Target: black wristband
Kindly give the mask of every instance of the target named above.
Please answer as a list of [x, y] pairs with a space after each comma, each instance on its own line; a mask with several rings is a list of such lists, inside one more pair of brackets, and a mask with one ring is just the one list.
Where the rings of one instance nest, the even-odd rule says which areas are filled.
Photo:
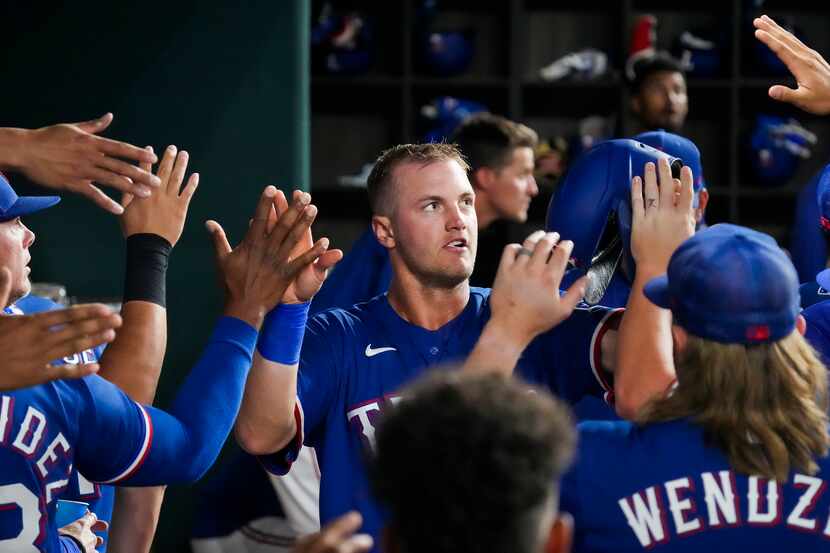
[[123, 302], [134, 301], [145, 301], [154, 303], [166, 307], [166, 273], [168, 265], [169, 256], [172, 246], [167, 240], [157, 234], [137, 234], [127, 237], [127, 248], [126, 267]]

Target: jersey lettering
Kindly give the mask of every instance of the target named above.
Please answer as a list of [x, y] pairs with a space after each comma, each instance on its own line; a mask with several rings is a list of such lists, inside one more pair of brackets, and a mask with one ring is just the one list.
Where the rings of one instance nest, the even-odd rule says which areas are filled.
[[816, 529], [818, 522], [814, 519], [805, 518], [815, 506], [816, 503], [826, 487], [826, 483], [821, 479], [800, 474], [795, 474], [793, 482], [794, 488], [806, 488], [805, 492], [799, 499], [797, 504], [787, 519], [787, 525], [796, 528], [812, 531]]
[[707, 506], [708, 520], [709, 527], [718, 527], [723, 525], [719, 516], [722, 515], [726, 525], [731, 526], [739, 523], [738, 514], [739, 510], [734, 475], [729, 471], [723, 470], [718, 472], [719, 484], [712, 473], [708, 472], [701, 475], [704, 492], [704, 500]]
[[57, 447], [61, 449], [63, 455], [67, 455], [70, 449], [70, 445], [60, 431], [46, 449], [36, 464], [40, 474], [41, 478], [46, 478], [48, 471], [46, 464], [49, 463], [54, 464], [58, 458], [56, 452]]
[[[643, 547], [650, 547], [655, 544], [664, 543], [667, 539], [667, 530], [660, 503], [659, 495], [656, 487], [652, 486], [644, 490], [648, 504], [643, 498], [642, 492], [635, 493], [629, 498], [621, 498], [618, 503], [624, 514], [628, 524], [632, 529]], [[633, 503], [633, 509], [629, 502]]]
[[[750, 476], [748, 484], [748, 516], [747, 520], [750, 525], [766, 526], [776, 524], [780, 521], [781, 513], [781, 502], [783, 498], [777, 482], [770, 480], [765, 480], [755, 476]], [[766, 512], [761, 512], [759, 486], [760, 481], [766, 482]]]
[[665, 483], [666, 494], [668, 498], [669, 508], [672, 513], [673, 519], [677, 534], [681, 535], [700, 530], [701, 526], [701, 522], [697, 517], [689, 519], [685, 517], [688, 510], [690, 515], [694, 515], [696, 511], [694, 501], [690, 498], [680, 499], [681, 490], [687, 490], [694, 491], [694, 485], [687, 476], [683, 478], [674, 480]]
[[34, 545], [39, 539], [43, 529], [45, 517], [41, 516], [39, 505], [39, 498], [22, 484], [17, 483], [0, 486], [0, 510], [19, 508], [21, 515], [21, 531], [15, 536], [3, 536], [0, 540], [0, 550], [21, 553], [31, 552], [38, 553], [38, 549]]
[[46, 427], [46, 420], [44, 415], [29, 405], [29, 407], [12, 446], [28, 457], [32, 457], [39, 445]]
[[0, 445], [4, 445], [7, 439], [13, 416], [13, 412], [14, 398], [10, 396], [3, 396], [0, 399]]

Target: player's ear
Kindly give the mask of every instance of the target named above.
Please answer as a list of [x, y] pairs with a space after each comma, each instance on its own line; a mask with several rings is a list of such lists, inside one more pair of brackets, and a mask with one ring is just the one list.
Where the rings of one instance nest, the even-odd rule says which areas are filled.
[[671, 329], [674, 347], [675, 352], [681, 352], [685, 350], [688, 340], [688, 335], [686, 331], [681, 327], [672, 323]]
[[496, 172], [493, 168], [481, 166], [470, 174], [470, 183], [476, 192], [490, 190], [496, 179]]
[[706, 208], [708, 204], [709, 194], [707, 188], [702, 188], [698, 194], [698, 206], [695, 210], [695, 217], [696, 223], [700, 223], [705, 213]]
[[390, 523], [383, 528], [381, 535], [380, 551], [384, 553], [400, 553], [399, 540], [398, 542], [397, 534]]
[[800, 335], [804, 336], [806, 332], [807, 328], [807, 322], [803, 315], [799, 314], [796, 320], [796, 328]]
[[387, 249], [391, 249], [395, 247], [395, 240], [394, 231], [389, 217], [381, 215], [374, 215], [372, 218], [372, 228], [378, 242]]
[[571, 549], [573, 532], [573, 519], [570, 514], [563, 512], [557, 516], [552, 525], [548, 541], [544, 549], [544, 553], [569, 553]]

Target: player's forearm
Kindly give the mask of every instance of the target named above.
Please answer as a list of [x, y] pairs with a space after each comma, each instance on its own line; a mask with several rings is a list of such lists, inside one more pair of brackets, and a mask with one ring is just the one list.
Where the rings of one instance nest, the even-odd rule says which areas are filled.
[[618, 329], [616, 349], [616, 366], [614, 372], [614, 391], [617, 413], [627, 419], [632, 419], [645, 404], [666, 392], [675, 379], [671, 330], [671, 313], [652, 304], [644, 295], [642, 290], [645, 282], [658, 275], [660, 271], [652, 271], [645, 267], [638, 267], [625, 313]]
[[259, 353], [255, 353], [250, 373], [247, 381], [242, 405], [235, 427], [235, 434], [237, 441], [244, 450], [253, 455], [266, 455], [278, 451], [287, 445], [296, 434], [297, 430], [294, 412], [296, 401], [297, 365], [285, 365], [264, 359]]
[[491, 319], [484, 328], [473, 350], [464, 363], [463, 370], [470, 372], [493, 372], [505, 375], [511, 375], [523, 351], [531, 341], [532, 337], [523, 335], [519, 335], [512, 331], [510, 325]]
[[209, 469], [218, 455], [238, 414], [257, 336], [256, 329], [241, 320], [224, 316], [219, 321], [211, 339], [199, 360], [179, 390], [170, 411], [166, 412], [150, 407], [145, 408], [150, 417], [153, 430], [151, 447], [145, 461], [131, 477], [117, 483], [121, 485], [138, 486], [169, 484], [196, 481]]
[[122, 306], [121, 314], [123, 321], [122, 328], [118, 331], [115, 341], [108, 346], [100, 361], [100, 376], [115, 384], [134, 400], [143, 404], [153, 404], [166, 349], [167, 335], [166, 309], [154, 303], [143, 301], [129, 301]]
[[19, 169], [23, 163], [23, 150], [28, 130], [17, 128], [9, 128], [0, 128], [0, 170], [4, 170], [11, 171]]
[[142, 488], [131, 488], [121, 487], [116, 490], [114, 511], [108, 537], [108, 552], [113, 553], [149, 553], [153, 541], [164, 496], [165, 486]]

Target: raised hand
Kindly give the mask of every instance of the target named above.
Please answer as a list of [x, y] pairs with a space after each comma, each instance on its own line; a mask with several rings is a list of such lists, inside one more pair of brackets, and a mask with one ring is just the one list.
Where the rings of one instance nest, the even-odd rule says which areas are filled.
[[222, 228], [216, 221], [208, 221], [206, 225], [213, 238], [221, 281], [226, 293], [225, 314], [239, 318], [259, 329], [265, 314], [281, 301], [286, 290], [302, 270], [316, 260], [327, 250], [329, 242], [327, 238], [323, 238], [307, 247], [301, 247], [302, 252], [297, 255], [292, 255], [298, 245], [302, 244], [317, 213], [317, 207], [310, 204], [310, 195], [303, 193], [298, 195], [292, 204], [278, 219], [269, 232], [268, 225], [274, 206], [275, 197], [280, 193], [272, 186], [267, 186], [263, 192], [247, 233], [241, 243], [232, 249]]
[[[302, 269], [296, 280], [288, 288], [283, 298], [283, 303], [303, 303], [311, 300], [321, 288], [330, 271], [343, 257], [343, 252], [339, 249], [326, 250], [314, 263]], [[274, 209], [271, 214], [270, 226], [274, 225], [278, 217], [285, 213], [288, 208], [288, 203], [283, 193], [279, 192], [274, 199]], [[298, 255], [313, 244], [313, 239], [310, 227], [302, 240], [292, 252], [292, 256]], [[292, 195], [295, 201], [304, 193], [296, 189]]]
[[667, 159], [660, 159], [657, 168], [651, 161], [645, 165], [644, 179], [635, 176], [632, 180], [631, 202], [632, 206], [632, 220], [631, 253], [637, 265], [637, 272], [642, 268], [661, 274], [667, 270], [670, 257], [681, 243], [695, 233], [695, 218], [692, 206], [693, 194], [691, 170], [686, 166], [682, 167], [680, 179], [673, 178]]
[[568, 240], [560, 242], [558, 234], [536, 231], [525, 240], [522, 246], [511, 244], [506, 247], [502, 256], [490, 298], [492, 318], [497, 321], [504, 321], [504, 327], [514, 334], [519, 342], [525, 345], [537, 335], [555, 326], [568, 317], [584, 294], [585, 284], [584, 278], [574, 283], [566, 293], [560, 296], [559, 289], [574, 244]]
[[[121, 317], [102, 304], [89, 304], [35, 314], [0, 316], [0, 347], [5, 352], [3, 369], [0, 373], [0, 391], [32, 386], [59, 379], [78, 378], [97, 372], [99, 364], [79, 364], [49, 365], [54, 361], [111, 341], [115, 338], [115, 331], [121, 324]], [[7, 305], [11, 287], [11, 275], [5, 267], [0, 272], [0, 299], [3, 305]]]
[[755, 36], [775, 53], [787, 67], [797, 81], [797, 88], [793, 89], [780, 85], [771, 86], [768, 92], [771, 98], [792, 104], [807, 112], [822, 115], [830, 114], [830, 64], [817, 52], [809, 48], [791, 33], [779, 26], [774, 20], [765, 15], [752, 21], [756, 28]]
[[155, 163], [157, 159], [153, 153], [127, 143], [96, 136], [111, 124], [113, 116], [111, 112], [91, 121], [70, 124], [60, 124], [29, 131], [23, 131], [18, 158], [13, 166], [33, 181], [50, 188], [69, 191], [86, 196], [100, 207], [114, 214], [122, 214], [123, 208], [93, 183], [107, 186], [142, 197], [151, 196], [152, 188], [160, 186], [160, 180], [150, 172], [129, 162]]
[[[125, 238], [134, 234], [150, 233], [158, 235], [166, 239], [171, 245], [175, 245], [182, 233], [189, 205], [199, 183], [199, 173], [191, 174], [184, 189], [182, 185], [189, 160], [188, 152], [184, 151], [178, 152], [175, 146], [171, 145], [165, 151], [156, 173], [160, 183], [159, 189], [149, 197], [136, 197], [128, 193], [123, 194], [121, 206], [125, 209], [120, 221]], [[150, 162], [142, 162], [139, 168], [150, 173], [152, 168]], [[152, 148], [147, 146], [146, 151], [152, 155]]]

